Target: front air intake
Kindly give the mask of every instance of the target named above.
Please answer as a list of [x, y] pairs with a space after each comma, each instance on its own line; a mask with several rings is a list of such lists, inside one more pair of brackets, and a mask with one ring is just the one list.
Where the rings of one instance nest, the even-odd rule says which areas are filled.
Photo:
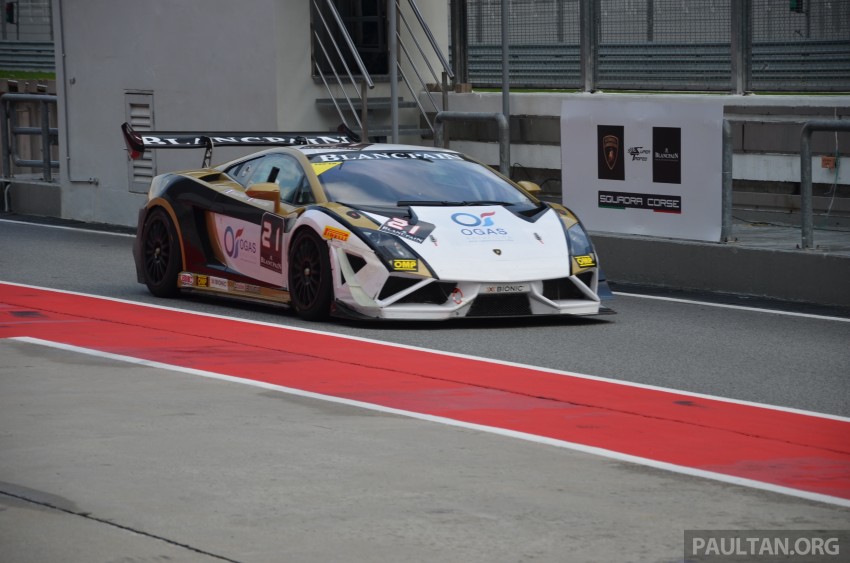
[[580, 299], [587, 299], [586, 295], [579, 290], [570, 278], [561, 278], [550, 280], [544, 280], [543, 285], [543, 296], [553, 301]]
[[467, 317], [490, 317], [513, 316], [522, 316], [531, 315], [531, 311], [528, 294], [511, 294], [509, 295], [481, 295], [476, 298], [472, 304]]

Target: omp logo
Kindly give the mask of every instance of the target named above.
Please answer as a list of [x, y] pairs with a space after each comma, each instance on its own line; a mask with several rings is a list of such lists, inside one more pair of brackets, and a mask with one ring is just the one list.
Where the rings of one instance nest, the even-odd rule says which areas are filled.
[[394, 270], [399, 271], [414, 271], [418, 269], [418, 261], [414, 259], [397, 259], [393, 261], [393, 266]]
[[488, 227], [493, 226], [494, 223], [492, 217], [495, 213], [495, 211], [481, 213], [478, 217], [469, 213], [462, 212], [453, 214], [451, 218], [454, 222], [465, 227]]
[[585, 268], [595, 266], [595, 262], [594, 258], [590, 255], [582, 255], [574, 257], [579, 266]]

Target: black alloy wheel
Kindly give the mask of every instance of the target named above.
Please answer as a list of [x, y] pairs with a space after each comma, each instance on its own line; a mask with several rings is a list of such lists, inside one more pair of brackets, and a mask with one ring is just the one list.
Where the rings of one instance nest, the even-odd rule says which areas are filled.
[[298, 233], [291, 247], [289, 262], [289, 289], [292, 301], [292, 305], [298, 315], [303, 319], [313, 321], [325, 320], [329, 315], [332, 298], [331, 270], [327, 244], [312, 230], [305, 229]]
[[164, 209], [156, 208], [149, 213], [144, 225], [142, 243], [143, 275], [145, 283], [151, 293], [158, 297], [172, 297], [178, 294], [180, 290], [177, 284], [178, 275], [182, 267], [182, 253], [177, 235], [172, 220]]

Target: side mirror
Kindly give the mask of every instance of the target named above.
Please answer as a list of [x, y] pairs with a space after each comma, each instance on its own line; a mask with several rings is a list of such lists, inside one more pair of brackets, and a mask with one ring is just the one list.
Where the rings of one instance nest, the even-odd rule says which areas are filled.
[[536, 197], [542, 190], [540, 186], [534, 182], [524, 180], [516, 183], [528, 192]]
[[280, 210], [280, 187], [276, 184], [269, 182], [262, 182], [254, 184], [247, 188], [246, 193], [249, 197], [262, 200], [275, 202], [274, 210], [278, 214]]

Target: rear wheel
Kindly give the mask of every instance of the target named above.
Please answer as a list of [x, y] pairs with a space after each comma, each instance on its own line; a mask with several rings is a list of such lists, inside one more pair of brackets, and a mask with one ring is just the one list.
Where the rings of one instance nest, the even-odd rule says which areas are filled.
[[163, 208], [155, 208], [148, 215], [142, 233], [143, 278], [150, 292], [157, 297], [173, 297], [179, 293], [177, 279], [182, 266], [182, 253], [177, 235], [176, 230], [170, 217]]
[[298, 315], [305, 320], [316, 321], [325, 319], [329, 316], [332, 297], [331, 269], [327, 243], [313, 231], [305, 229], [299, 232], [292, 244], [289, 259], [289, 288], [293, 307]]

